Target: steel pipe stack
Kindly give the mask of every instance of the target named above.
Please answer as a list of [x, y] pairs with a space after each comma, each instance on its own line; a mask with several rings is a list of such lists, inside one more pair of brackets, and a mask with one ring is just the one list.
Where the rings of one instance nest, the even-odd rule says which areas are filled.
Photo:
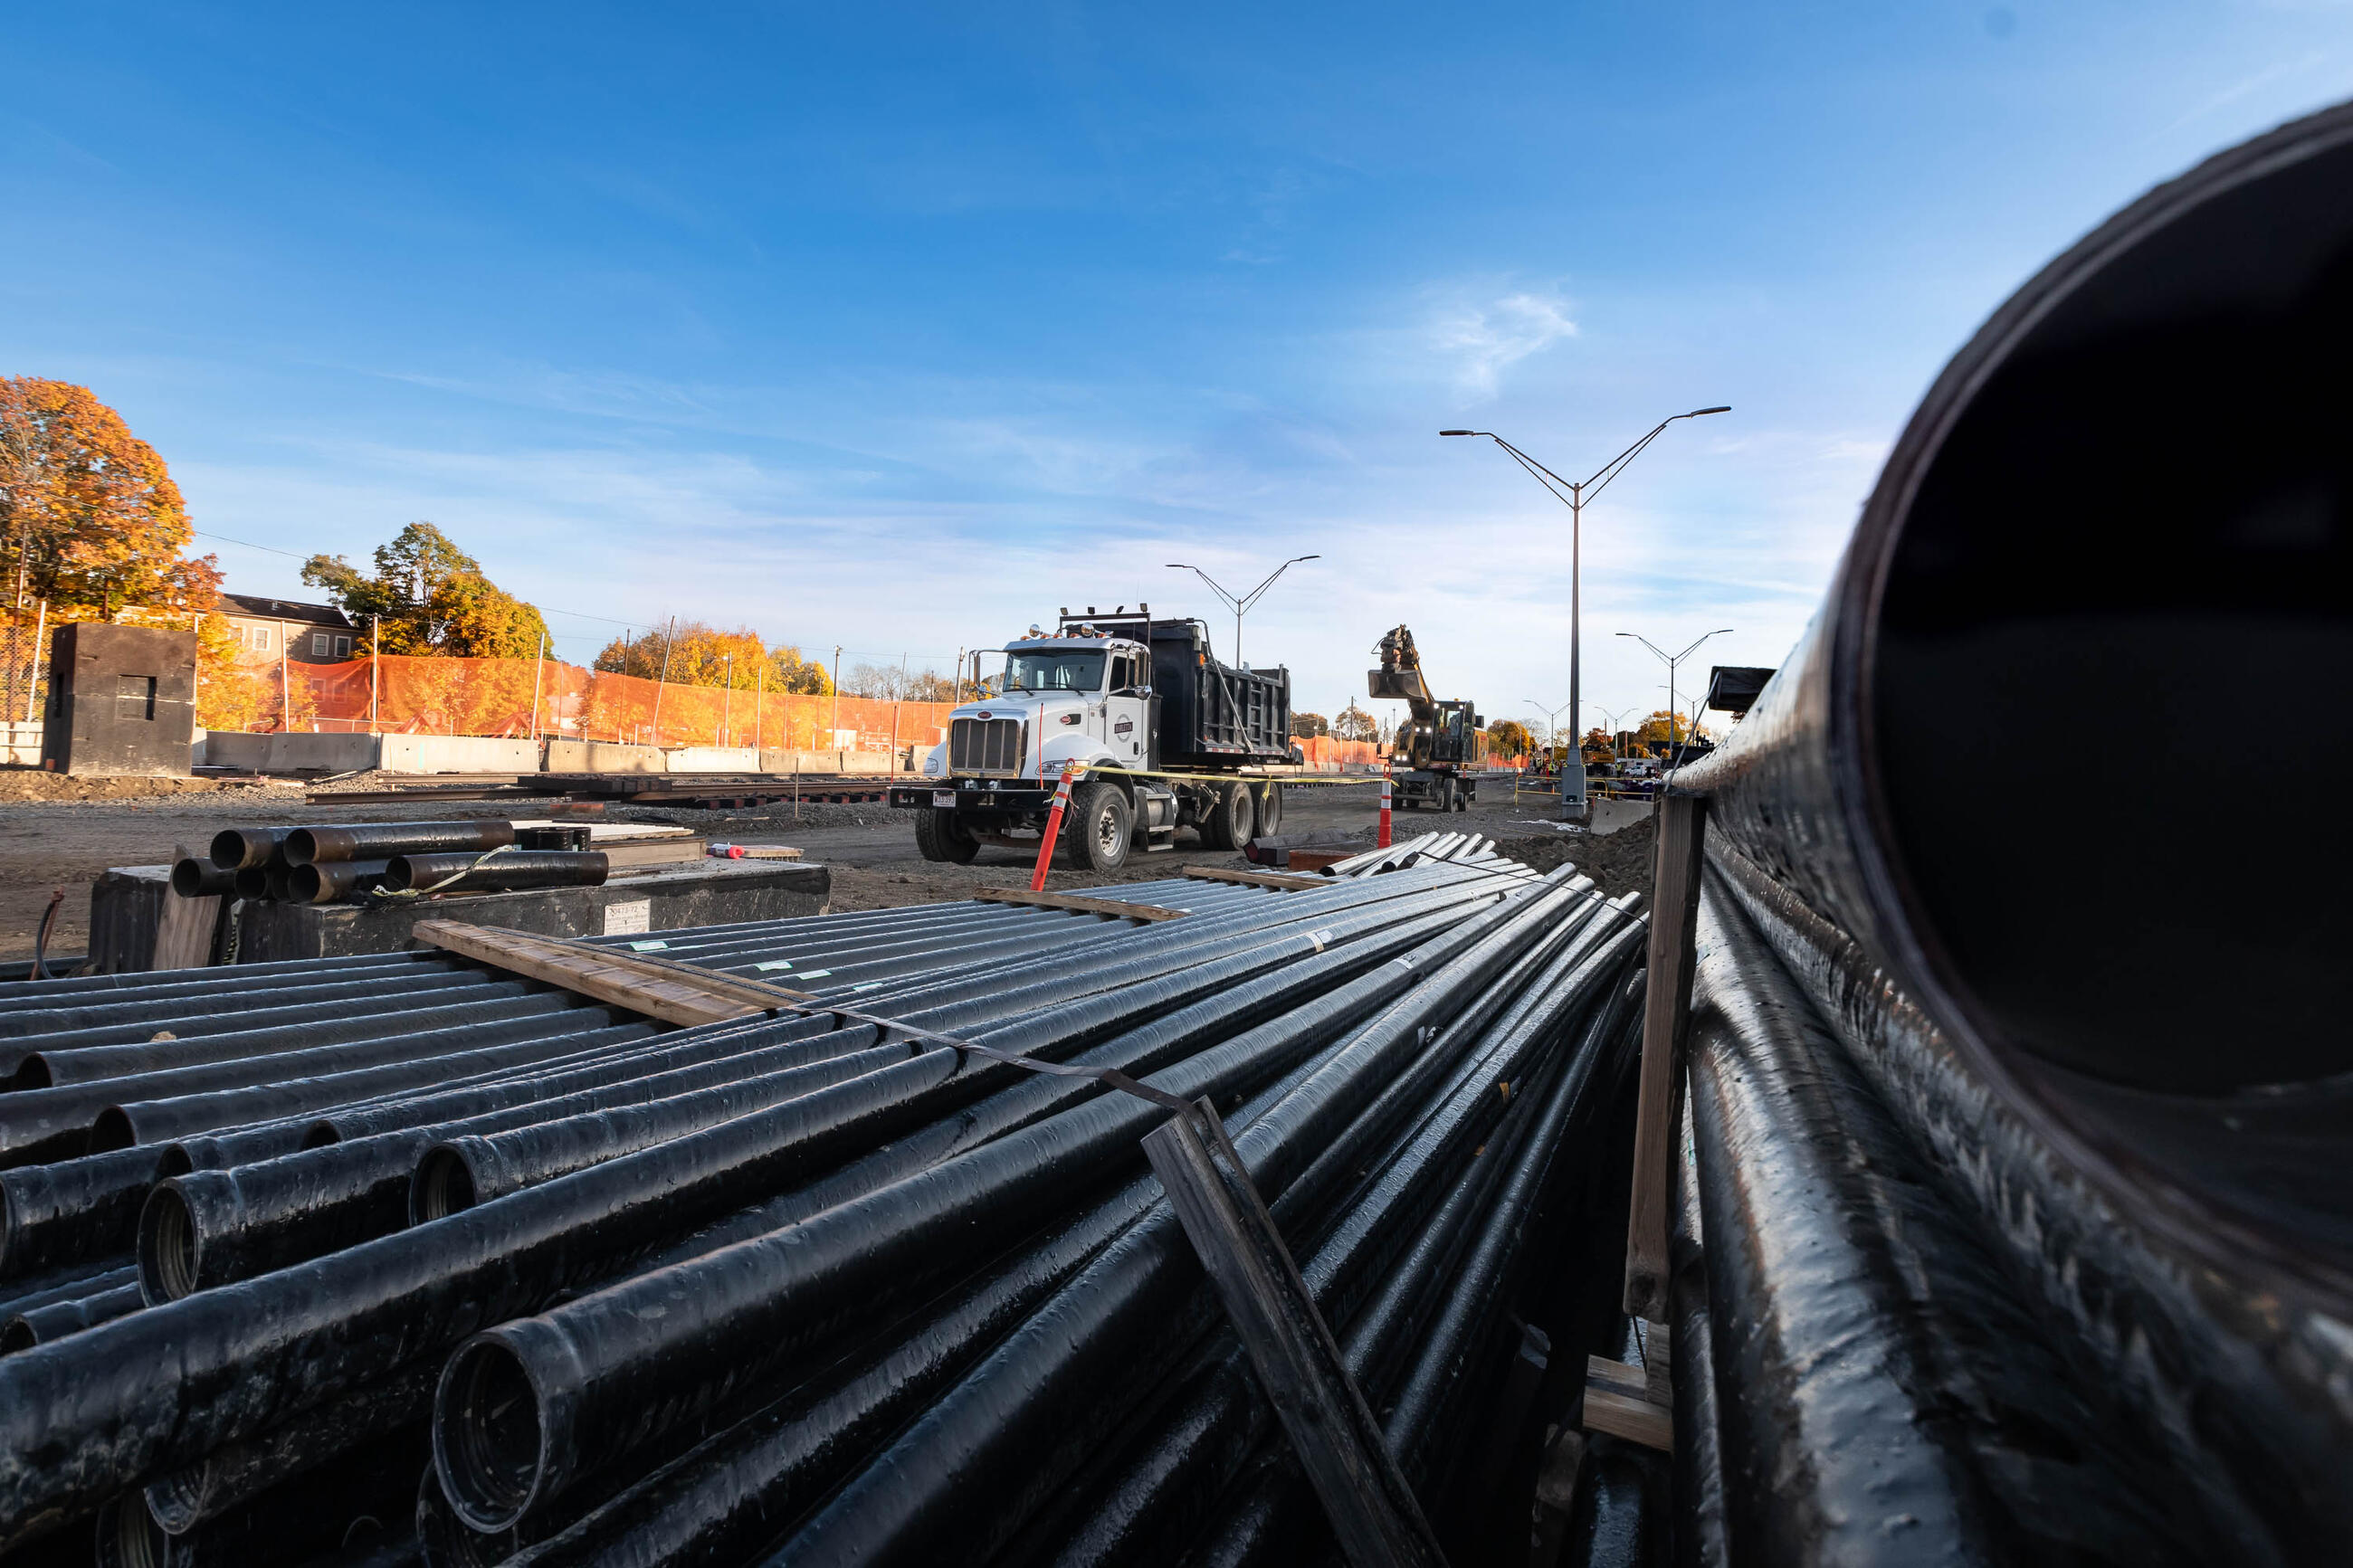
[[[668, 1543], [647, 1561], [963, 1554], [957, 1542], [1016, 1550], [1056, 1526], [1047, 1473], [1069, 1479], [1186, 1442], [1170, 1404], [1237, 1354], [1137, 1145], [1167, 1110], [1104, 1086], [1106, 1069], [1217, 1104], [1335, 1321], [1363, 1342], [1367, 1386], [1410, 1391], [1417, 1478], [1446, 1496], [1448, 1435], [1494, 1399], [1493, 1333], [1592, 1172], [1628, 1062], [1641, 919], [1566, 868], [1543, 878], [1456, 834], [1306, 891], [1178, 880], [1096, 890], [1186, 914], [1145, 924], [1058, 910], [969, 902], [601, 940], [806, 993], [859, 1016], [789, 1012], [672, 1030], [428, 953], [11, 987], [0, 1021], [19, 1086], [0, 1101], [0, 1552], [108, 1562], [333, 1562], [323, 1541], [413, 1561], [593, 1560], [623, 1542]], [[1287, 1475], [1265, 1414], [1247, 1398], [1216, 1411], [1243, 1446], [1202, 1449], [1171, 1499], [1198, 1521]], [[1050, 1077], [943, 1042], [944, 1037], [1080, 1069]], [[911, 1464], [931, 1476], [921, 1496], [890, 1480]], [[1319, 1521], [1282, 1489], [1294, 1531]]]
[[[1709, 859], [1691, 1063], [1691, 1164], [1680, 1300], [1677, 1514], [1694, 1560], [2335, 1563], [2353, 1557], [2353, 1121], [2346, 1113], [2353, 1044], [2337, 981], [2353, 923], [2332, 872], [2348, 858], [2343, 725], [2322, 718], [2353, 655], [2353, 403], [2337, 369], [2353, 325], [2353, 105], [2292, 124], [2223, 154], [2127, 207], [2032, 279], [1952, 361], [1895, 446], [1812, 626], [1726, 744], [1671, 781], [1706, 800]], [[2262, 786], [2232, 832], [2239, 897], [2217, 898], [2166, 848], [2209, 809], [2201, 773], [2211, 711], [2225, 692], [2249, 731], [2274, 737]], [[2097, 745], [2060, 740], [2052, 718], [2096, 707], [2110, 721]], [[2049, 739], [2066, 754], [2038, 781], [2019, 770]]]

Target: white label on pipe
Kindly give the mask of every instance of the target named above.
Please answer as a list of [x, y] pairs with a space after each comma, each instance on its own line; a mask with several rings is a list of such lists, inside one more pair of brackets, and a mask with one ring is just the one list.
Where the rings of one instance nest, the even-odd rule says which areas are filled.
[[641, 952], [646, 952], [666, 950], [667, 946], [666, 941], [657, 939], [645, 941], [632, 942], [625, 944], [633, 951]]
[[754, 965], [755, 971], [788, 970], [792, 968], [792, 962], [788, 960], [764, 961]]

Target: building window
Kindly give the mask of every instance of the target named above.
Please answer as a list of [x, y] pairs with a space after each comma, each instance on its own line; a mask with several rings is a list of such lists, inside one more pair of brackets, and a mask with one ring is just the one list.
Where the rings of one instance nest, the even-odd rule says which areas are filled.
[[249, 629], [243, 625], [232, 623], [232, 632], [236, 642], [240, 649], [249, 647]]
[[313, 633], [311, 638], [311, 655], [315, 658], [322, 658], [328, 655], [331, 644], [330, 635], [325, 633]]
[[337, 658], [348, 658], [352, 649], [352, 638], [347, 636], [337, 636], [334, 641], [334, 653]]
[[257, 626], [253, 632], [253, 649], [258, 652], [268, 652], [271, 646], [271, 632], [269, 628]]

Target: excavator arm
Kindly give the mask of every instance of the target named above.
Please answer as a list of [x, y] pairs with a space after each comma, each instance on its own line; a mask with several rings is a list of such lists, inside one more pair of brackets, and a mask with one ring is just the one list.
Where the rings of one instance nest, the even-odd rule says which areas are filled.
[[1368, 672], [1368, 691], [1372, 699], [1407, 701], [1413, 720], [1422, 725], [1433, 725], [1439, 718], [1438, 705], [1425, 678], [1409, 628], [1401, 625], [1383, 636], [1375, 650], [1380, 659], [1380, 668]]

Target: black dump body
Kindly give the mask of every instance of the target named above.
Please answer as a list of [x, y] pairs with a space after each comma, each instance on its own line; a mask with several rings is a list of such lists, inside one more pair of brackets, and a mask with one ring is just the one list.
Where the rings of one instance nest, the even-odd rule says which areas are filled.
[[1290, 754], [1291, 688], [1287, 667], [1268, 670], [1238, 670], [1221, 664], [1211, 652], [1208, 629], [1201, 620], [1116, 615], [1063, 617], [1063, 630], [1082, 624], [1145, 644], [1151, 650], [1158, 765], [1179, 768], [1219, 768], [1250, 763], [1287, 763]]

